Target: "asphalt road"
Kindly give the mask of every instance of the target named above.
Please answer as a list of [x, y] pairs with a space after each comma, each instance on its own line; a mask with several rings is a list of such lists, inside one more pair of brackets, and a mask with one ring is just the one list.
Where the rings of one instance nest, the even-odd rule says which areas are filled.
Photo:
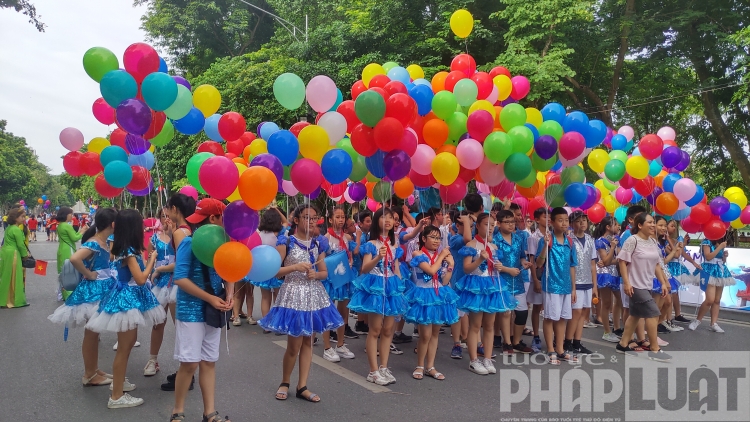
[[[536, 420], [552, 417], [598, 417], [625, 420], [625, 398], [620, 398], [599, 413], [550, 413], [547, 403], [538, 411], [530, 411], [527, 400], [509, 412], [501, 411], [501, 401], [508, 397], [501, 393], [503, 375], [478, 376], [468, 371], [468, 354], [461, 360], [449, 359], [451, 340], [449, 334], [441, 335], [436, 366], [447, 377], [443, 382], [428, 378], [418, 381], [410, 378], [417, 361], [412, 351], [416, 343], [400, 345], [405, 354], [391, 357], [389, 365], [398, 382], [383, 388], [364, 382], [367, 369], [363, 338], [346, 341], [356, 358], [335, 364], [322, 360], [323, 346], [314, 347], [315, 358], [309, 382], [310, 389], [321, 396], [322, 402], [315, 404], [296, 399], [293, 394], [284, 402], [274, 400], [274, 394], [280, 381], [284, 337], [263, 333], [259, 327], [244, 324], [228, 331], [229, 351], [222, 340], [221, 357], [217, 365], [217, 408], [235, 422], [257, 420], [315, 421], [324, 419], [341, 421], [364, 420], [394, 421], [409, 420], [510, 420], [514, 418]], [[147, 379], [142, 374], [148, 355], [149, 330], [140, 329], [139, 340], [144, 344], [132, 351], [127, 376], [138, 387], [131, 395], [145, 399], [145, 404], [137, 408], [110, 410], [106, 407], [109, 390], [105, 387], [83, 388], [80, 383], [83, 374], [80, 350], [83, 331], [71, 329], [67, 342], [63, 342], [63, 328], [48, 322], [47, 317], [60, 304], [56, 300], [56, 244], [43, 241], [30, 244], [35, 258], [50, 260], [47, 277], [40, 277], [27, 270], [27, 297], [32, 306], [18, 309], [0, 309], [0, 410], [0, 421], [167, 421], [172, 408], [174, 394], [160, 391], [159, 386], [179, 365], [173, 360], [174, 326], [169, 322], [160, 356], [161, 373]], [[695, 332], [686, 331], [662, 336], [671, 344], [666, 351], [750, 351], [750, 324], [722, 320], [726, 334], [721, 335], [708, 331], [705, 323]], [[601, 341], [601, 329], [584, 329], [584, 344], [603, 355], [578, 367], [590, 374], [597, 367], [623, 372], [623, 355], [615, 353], [614, 344]], [[543, 389], [548, 387], [546, 377], [552, 369], [564, 374], [577, 368], [566, 364], [559, 366], [505, 363], [498, 357], [497, 370], [518, 369], [528, 375], [531, 369], [541, 369]], [[109, 371], [115, 353], [112, 348], [117, 336], [107, 333], [101, 337], [100, 368]], [[200, 421], [203, 408], [197, 382], [196, 389], [189, 394], [186, 411], [187, 421]], [[255, 316], [259, 318], [260, 306], [257, 302]], [[292, 378], [292, 387], [296, 382], [296, 373]]]

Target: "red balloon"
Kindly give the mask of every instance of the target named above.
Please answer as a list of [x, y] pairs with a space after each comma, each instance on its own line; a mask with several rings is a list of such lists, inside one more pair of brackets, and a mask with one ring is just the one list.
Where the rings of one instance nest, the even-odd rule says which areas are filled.
[[418, 145], [418, 141], [417, 137], [414, 133], [413, 130], [405, 129], [401, 140], [397, 148], [407, 153], [410, 158], [415, 152]]
[[654, 134], [648, 134], [642, 137], [638, 146], [642, 156], [647, 159], [651, 160], [655, 159], [660, 156], [663, 150], [663, 140], [658, 136]]
[[139, 191], [148, 188], [151, 181], [151, 176], [149, 171], [143, 167], [139, 166], [131, 166], [133, 176], [130, 183], [126, 187], [134, 191]]
[[543, 196], [538, 196], [529, 201], [529, 202], [528, 208], [527, 206], [528, 213], [531, 218], [533, 218], [534, 213], [537, 209], [542, 208], [546, 208], [547, 204]]
[[82, 154], [79, 160], [79, 165], [84, 174], [90, 176], [94, 176], [103, 171], [103, 168], [101, 164], [99, 154], [92, 152], [87, 152]]
[[606, 209], [601, 203], [596, 203], [590, 207], [586, 212], [589, 218], [593, 223], [597, 223], [601, 222], [606, 215]]
[[633, 178], [628, 174], [626, 173], [623, 177], [619, 182], [620, 186], [626, 189], [630, 189], [633, 188], [638, 180]]
[[103, 98], [99, 98], [92, 104], [92, 112], [96, 119], [101, 123], [107, 125], [112, 125], [115, 121], [115, 109], [110, 106]]
[[385, 100], [387, 101], [390, 96], [391, 95], [382, 88], [378, 87], [374, 87], [369, 89], [370, 91], [374, 91], [381, 95], [384, 99]]
[[197, 152], [209, 152], [217, 156], [224, 156], [224, 151], [220, 143], [212, 141], [206, 141], [199, 145]]
[[722, 238], [726, 234], [727, 228], [724, 222], [719, 219], [713, 219], [703, 225], [703, 232], [706, 239], [711, 240], [717, 240]]
[[431, 173], [427, 175], [422, 175], [415, 172], [411, 170], [408, 177], [413, 183], [416, 187], [420, 187], [424, 188], [429, 187], [433, 185], [438, 182]]
[[[403, 124], [397, 119], [393, 117], [384, 117], [381, 121], [376, 124], [373, 133], [375, 144], [378, 148], [384, 151], [390, 151], [398, 147], [403, 136], [404, 128]], [[401, 96], [405, 94], [397, 94]]]
[[321, 185], [330, 198], [334, 198], [342, 196], [348, 187], [346, 182], [341, 183], [332, 185], [328, 181], [324, 181]]
[[457, 178], [451, 185], [447, 186], [440, 185], [439, 192], [441, 198], [444, 203], [449, 204], [454, 204], [462, 200], [466, 196], [467, 192], [467, 185], [461, 178]]
[[162, 130], [167, 118], [164, 112], [156, 112], [152, 110], [152, 118], [151, 123], [146, 133], [142, 137], [147, 140], [151, 139], [157, 136]]
[[232, 160], [238, 157], [238, 155], [233, 153], [227, 152], [224, 156], [229, 159]]
[[409, 95], [402, 93], [397, 93], [392, 95], [387, 99], [385, 117], [391, 117], [396, 119], [404, 126], [408, 125], [412, 119], [414, 114], [416, 114], [416, 102]]
[[696, 222], [689, 216], [680, 222], [680, 227], [688, 233], [693, 234], [700, 232], [703, 228], [702, 224]]
[[386, 84], [383, 88], [391, 95], [398, 93], [408, 94], [408, 91], [406, 87], [402, 82], [398, 81], [390, 81], [390, 82]]
[[243, 142], [243, 147], [245, 147], [249, 146], [252, 141], [256, 139], [256, 135], [254, 133], [250, 132], [246, 132], [238, 139]]
[[359, 124], [351, 133], [351, 139], [352, 146], [356, 152], [363, 156], [368, 157], [372, 156], [378, 150], [374, 138], [374, 129], [370, 128], [363, 124]]
[[689, 217], [692, 221], [699, 225], [707, 223], [711, 220], [713, 216], [711, 211], [710, 206], [704, 203], [699, 203], [691, 208], [691, 211]]
[[124, 188], [115, 188], [110, 185], [106, 181], [103, 174], [101, 173], [96, 176], [94, 183], [95, 190], [104, 198], [112, 198], [118, 196], [122, 192]]
[[[413, 119], [408, 126], [414, 130], [417, 135], [418, 143], [424, 143], [423, 133], [423, 129], [425, 121], [425, 119], [417, 114]], [[428, 116], [432, 113], [433, 112], [429, 112]]]
[[546, 186], [549, 186], [553, 184], [561, 184], [561, 179], [559, 174], [551, 172], [550, 172], [545, 176], [546, 178]]
[[353, 84], [351, 92], [352, 98], [352, 100], [355, 100], [358, 95], [363, 92], [367, 90], [367, 88], [361, 80], [358, 80]]
[[301, 130], [310, 125], [310, 123], [305, 121], [303, 122], [298, 122], [291, 126], [289, 130], [296, 136], [294, 137], [299, 137], [299, 132], [300, 134]]
[[230, 141], [226, 142], [226, 148], [228, 153], [232, 153], [236, 156], [241, 156], [243, 153], [245, 146], [242, 140], [240, 139], [236, 139], [238, 140]]
[[238, 139], [245, 133], [246, 127], [246, 122], [243, 116], [237, 112], [229, 111], [231, 112], [224, 113], [219, 120], [218, 125], [218, 131], [222, 138], [227, 141], [233, 141]]
[[347, 125], [347, 133], [351, 134], [355, 127], [361, 123], [355, 112], [355, 105], [354, 101], [350, 100], [346, 100], [341, 103], [338, 107], [336, 111], [342, 115], [346, 119]]
[[315, 119], [315, 124], [317, 125], [319, 121], [323, 114], [325, 114], [326, 113], [318, 112]]
[[157, 52], [149, 45], [144, 43], [134, 43], [127, 48], [123, 55], [123, 63], [126, 71], [132, 75], [136, 81], [140, 84], [146, 76], [159, 70], [160, 64], [160, 59]]
[[111, 145], [118, 146], [127, 151], [126, 141], [127, 132], [117, 127], [110, 135], [109, 141]]
[[497, 76], [501, 75], [505, 75], [509, 78], [511, 78], [511, 75], [510, 71], [506, 68], [502, 66], [496, 66], [489, 72], [489, 76], [493, 79]]
[[647, 176], [646, 178], [641, 180], [637, 181], [634, 187], [637, 193], [644, 197], [650, 195], [653, 190], [656, 186], [654, 180], [651, 176]]
[[445, 80], [445, 89], [453, 93], [454, 88], [458, 81], [459, 81], [468, 77], [462, 72], [460, 71], [451, 71], [448, 75]]
[[490, 192], [498, 198], [503, 199], [513, 196], [514, 189], [516, 187], [514, 183], [509, 181], [510, 180], [504, 179], [499, 184], [490, 187]]
[[473, 179], [476, 172], [476, 170], [472, 170], [465, 168], [461, 165], [460, 168], [458, 178], [462, 180], [469, 180], [469, 181]]
[[492, 78], [488, 73], [484, 72], [478, 72], [471, 76], [471, 80], [472, 80], [476, 83], [478, 90], [477, 99], [484, 99], [488, 97], [492, 92], [494, 86]]
[[475, 59], [468, 54], [464, 53], [456, 55], [450, 64], [451, 71], [458, 71], [462, 72], [465, 76], [464, 77], [468, 78], [472, 76], [476, 73], [476, 67], [477, 67]]
[[84, 172], [80, 162], [81, 158], [84, 155], [78, 151], [71, 151], [66, 154], [63, 158], [63, 164], [65, 171], [73, 177], [83, 176]]
[[379, 74], [377, 75], [376, 75], [370, 80], [369, 84], [369, 88], [371, 89], [375, 87], [382, 88], [383, 88], [391, 81], [389, 77], [385, 75]]

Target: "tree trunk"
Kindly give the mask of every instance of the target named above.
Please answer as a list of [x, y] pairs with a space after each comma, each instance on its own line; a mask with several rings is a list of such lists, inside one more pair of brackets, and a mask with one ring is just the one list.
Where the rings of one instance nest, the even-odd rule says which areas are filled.
[[584, 85], [580, 83], [573, 77], [567, 76], [566, 79], [574, 88], [580, 90], [589, 100], [595, 104], [598, 109], [599, 116], [604, 123], [608, 126], [612, 127], [611, 113], [608, 111], [606, 106], [596, 92], [595, 92], [588, 86]]
[[607, 116], [611, 122], [611, 112], [619, 85], [621, 71], [623, 67], [625, 55], [627, 54], [628, 48], [628, 39], [633, 23], [635, 11], [635, 0], [627, 0], [625, 7], [625, 11], [621, 30], [620, 45], [617, 58], [614, 69], [612, 82], [609, 93], [606, 110], [603, 111]]

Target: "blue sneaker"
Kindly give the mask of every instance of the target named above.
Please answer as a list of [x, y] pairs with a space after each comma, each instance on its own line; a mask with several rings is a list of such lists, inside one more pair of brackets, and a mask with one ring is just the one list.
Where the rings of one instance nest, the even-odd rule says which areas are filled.
[[541, 341], [539, 337], [534, 337], [531, 344], [531, 347], [534, 353], [540, 353], [541, 349]]
[[462, 359], [462, 349], [460, 345], [455, 345], [452, 349], [450, 357], [454, 359]]
[[[484, 348], [482, 344], [480, 344], [477, 348], [477, 355], [480, 356], [484, 356]], [[493, 359], [497, 356], [493, 349], [491, 356]]]

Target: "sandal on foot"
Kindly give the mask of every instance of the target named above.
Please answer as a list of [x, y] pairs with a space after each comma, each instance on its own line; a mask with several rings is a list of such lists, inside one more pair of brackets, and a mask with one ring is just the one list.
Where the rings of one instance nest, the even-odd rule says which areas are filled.
[[636, 352], [642, 352], [646, 350], [637, 342], [633, 341], [632, 341], [628, 344], [628, 348]]
[[311, 392], [307, 397], [303, 393], [306, 391], [310, 392], [309, 391], [307, 387], [308, 386], [305, 386], [297, 390], [296, 395], [297, 398], [308, 400], [306, 401], [315, 403], [320, 402], [320, 397], [316, 394]]
[[214, 411], [214, 412], [208, 415], [204, 415], [203, 418], [203, 422], [230, 422], [228, 415], [223, 418], [219, 416], [218, 417], [219, 413], [218, 411]]
[[574, 357], [571, 353], [565, 352], [561, 355], [559, 355], [559, 359], [565, 361], [573, 363], [579, 363], [579, 359], [575, 356]]
[[643, 351], [651, 351], [651, 345], [649, 341], [647, 340], [643, 340], [635, 343], [639, 345], [638, 346], [642, 348]]
[[559, 365], [561, 364], [559, 359], [557, 353], [551, 352], [552, 353], [548, 353], [548, 355], [549, 363], [553, 365]]
[[185, 417], [185, 414], [183, 413], [175, 413], [170, 416], [169, 422], [180, 421], [184, 421]]
[[107, 378], [113, 379], [113, 375], [100, 370], [101, 369], [97, 369], [96, 371], [98, 375], [100, 375]]
[[[281, 383], [278, 390], [277, 390], [275, 398], [282, 401], [287, 399], [288, 397], [288, 392], [290, 385], [289, 383]], [[280, 390], [282, 387], [286, 387], [288, 391], [282, 391]]]
[[[412, 375], [414, 379], [418, 380], [422, 380], [424, 376], [424, 367], [422, 366], [417, 366], [413, 372]], [[421, 370], [421, 372], [417, 372], [420, 370]]]
[[[88, 378], [84, 377], [82, 377], [82, 382], [83, 386], [87, 387], [90, 386], [103, 386], [112, 384], [112, 378], [109, 378], [105, 376], [95, 373], [94, 375]], [[92, 380], [96, 378], [98, 376], [99, 376], [105, 379], [104, 380], [97, 383], [93, 383]]]
[[441, 373], [437, 371], [435, 367], [433, 366], [427, 370], [426, 374], [437, 380], [444, 380], [445, 376]]
[[532, 330], [528, 328], [524, 328], [522, 335], [526, 336], [530, 336], [534, 333], [533, 332]]

